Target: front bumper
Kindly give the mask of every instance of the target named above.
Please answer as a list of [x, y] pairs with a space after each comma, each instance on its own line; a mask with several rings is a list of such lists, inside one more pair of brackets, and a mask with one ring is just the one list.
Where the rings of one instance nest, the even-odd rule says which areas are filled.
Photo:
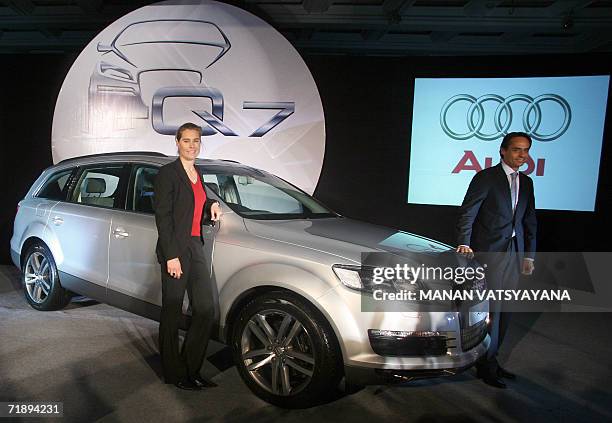
[[[465, 316], [456, 311], [442, 312], [399, 312], [383, 311], [371, 312], [361, 311], [361, 293], [339, 285], [318, 299], [321, 309], [326, 311], [328, 319], [334, 328], [342, 351], [347, 381], [361, 385], [393, 382], [417, 378], [452, 375], [472, 366], [488, 350], [490, 339], [486, 332], [486, 320], [481, 320], [478, 324], [467, 325]], [[479, 304], [479, 311], [488, 311], [486, 302]]]
[[404, 359], [401, 364], [397, 363], [389, 363], [381, 367], [377, 366], [368, 366], [363, 363], [359, 365], [345, 365], [344, 370], [347, 383], [354, 385], [371, 385], [401, 383], [417, 379], [450, 376], [460, 373], [473, 366], [480, 357], [486, 354], [490, 343], [490, 338], [487, 334], [481, 343], [468, 351], [456, 354], [450, 354], [417, 358], [412, 357]]

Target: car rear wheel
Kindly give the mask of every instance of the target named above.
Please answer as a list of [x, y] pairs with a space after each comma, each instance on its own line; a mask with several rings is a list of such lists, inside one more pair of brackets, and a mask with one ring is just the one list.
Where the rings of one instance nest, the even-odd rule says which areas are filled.
[[26, 299], [33, 308], [43, 311], [47, 311], [60, 309], [64, 307], [70, 302], [71, 294], [61, 286], [56, 265], [52, 255], [48, 248], [42, 244], [34, 244], [28, 250], [26, 254], [22, 271], [22, 282]]
[[232, 330], [232, 347], [235, 361], [242, 378], [249, 388], [260, 398], [275, 405], [288, 408], [302, 408], [315, 405], [338, 391], [337, 386], [342, 375], [341, 357], [334, 334], [328, 324], [316, 309], [301, 297], [286, 291], [274, 291], [255, 298], [243, 307]]

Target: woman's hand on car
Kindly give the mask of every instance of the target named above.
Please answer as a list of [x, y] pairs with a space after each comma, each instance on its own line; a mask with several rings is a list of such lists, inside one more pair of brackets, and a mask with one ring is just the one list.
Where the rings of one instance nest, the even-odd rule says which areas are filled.
[[220, 217], [221, 213], [221, 208], [219, 203], [217, 202], [216, 202], [212, 204], [211, 209], [211, 220], [214, 221], [218, 221]]

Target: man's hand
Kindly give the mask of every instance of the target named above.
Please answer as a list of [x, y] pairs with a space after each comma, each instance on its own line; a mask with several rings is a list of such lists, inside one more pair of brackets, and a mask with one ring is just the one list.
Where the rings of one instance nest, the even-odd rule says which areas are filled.
[[533, 271], [535, 268], [534, 264], [534, 260], [529, 259], [525, 258], [524, 260], [523, 258], [522, 269], [522, 274], [526, 275], [530, 275], [534, 272]]
[[178, 257], [167, 261], [167, 270], [168, 274], [174, 278], [179, 279], [182, 275], [183, 271], [182, 273], [181, 264], [179, 259]]
[[470, 259], [474, 257], [474, 253], [472, 249], [468, 246], [464, 245], [459, 245], [456, 250], [457, 253], [465, 255]]
[[216, 222], [217, 221], [218, 221], [221, 215], [221, 208], [218, 202], [215, 202], [211, 207], [211, 220]]

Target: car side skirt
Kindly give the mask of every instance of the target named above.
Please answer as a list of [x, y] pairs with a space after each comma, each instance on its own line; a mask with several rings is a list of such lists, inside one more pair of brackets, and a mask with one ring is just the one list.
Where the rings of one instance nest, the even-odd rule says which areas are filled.
[[[161, 314], [161, 307], [157, 305], [143, 301], [119, 292], [112, 290], [108, 290], [104, 287], [74, 276], [65, 272], [59, 271], [60, 281], [62, 287], [70, 291], [78, 294], [140, 316], [159, 322]], [[179, 322], [179, 328], [185, 330], [189, 328], [191, 316], [183, 314]], [[213, 325], [212, 338], [218, 338], [214, 336], [218, 331], [218, 324], [216, 321]]]

